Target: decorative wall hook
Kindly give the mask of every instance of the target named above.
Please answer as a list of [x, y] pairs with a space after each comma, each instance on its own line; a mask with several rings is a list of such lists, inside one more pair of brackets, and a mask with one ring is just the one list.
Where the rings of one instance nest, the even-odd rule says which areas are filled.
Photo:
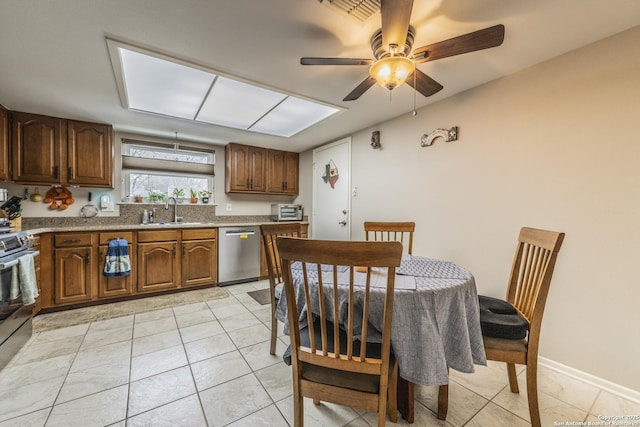
[[373, 131], [371, 137], [371, 142], [370, 144], [373, 149], [377, 149], [381, 148], [380, 133], [380, 131]]
[[421, 138], [421, 146], [424, 147], [431, 146], [436, 138], [441, 137], [447, 142], [456, 141], [459, 127], [455, 126], [448, 130], [439, 128], [435, 130], [428, 134], [424, 134]]

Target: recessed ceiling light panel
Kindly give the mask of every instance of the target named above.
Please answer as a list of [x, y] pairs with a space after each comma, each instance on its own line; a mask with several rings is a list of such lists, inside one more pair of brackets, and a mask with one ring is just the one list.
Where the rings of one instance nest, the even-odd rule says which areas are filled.
[[228, 78], [218, 77], [209, 95], [204, 103], [196, 120], [236, 128], [247, 129], [286, 97], [287, 95], [267, 89]]
[[110, 39], [106, 39], [119, 93], [123, 107], [133, 110], [146, 112], [279, 136], [289, 137], [338, 112], [340, 108], [326, 105], [236, 79], [229, 75], [222, 75], [214, 70]]
[[267, 114], [249, 130], [270, 134], [286, 137], [289, 137], [338, 112], [338, 108], [332, 107], [314, 102], [294, 97], [289, 97], [281, 103]]
[[173, 62], [121, 48], [120, 53], [129, 108], [187, 119], [194, 119], [215, 76], [214, 74]]

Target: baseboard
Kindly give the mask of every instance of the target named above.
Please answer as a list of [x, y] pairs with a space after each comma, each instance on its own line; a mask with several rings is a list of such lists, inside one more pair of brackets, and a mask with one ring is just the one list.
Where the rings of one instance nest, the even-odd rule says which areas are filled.
[[640, 404], [640, 392], [609, 381], [604, 379], [568, 366], [544, 357], [539, 357], [539, 365], [544, 366], [571, 377], [589, 384], [593, 385], [611, 393], [638, 404]]

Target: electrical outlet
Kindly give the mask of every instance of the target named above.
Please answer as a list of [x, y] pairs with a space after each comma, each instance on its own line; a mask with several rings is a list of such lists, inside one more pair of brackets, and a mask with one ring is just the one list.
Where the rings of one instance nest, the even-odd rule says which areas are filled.
[[231, 203], [227, 203], [226, 206], [226, 211], [232, 211], [232, 205]]

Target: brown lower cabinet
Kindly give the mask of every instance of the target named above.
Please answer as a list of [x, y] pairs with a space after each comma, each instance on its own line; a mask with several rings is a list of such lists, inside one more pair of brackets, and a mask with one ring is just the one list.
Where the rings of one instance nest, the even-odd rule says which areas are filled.
[[213, 282], [217, 282], [217, 244], [216, 240], [217, 234], [217, 229], [204, 229], [200, 230], [182, 230], [182, 287], [201, 285]]
[[[135, 275], [137, 262], [136, 256], [137, 252], [134, 243], [134, 232], [101, 232], [99, 235], [99, 259], [98, 282], [98, 298], [120, 297], [132, 294], [136, 283]], [[105, 266], [109, 243], [114, 239], [126, 239], [128, 243], [128, 250], [131, 267], [131, 274], [124, 276], [111, 276], [107, 277], [103, 273]]]
[[[217, 228], [186, 229], [92, 232], [72, 232], [45, 234], [38, 236], [41, 243], [41, 266], [42, 285], [40, 307], [45, 308], [108, 300], [140, 294], [199, 286], [213, 285], [217, 283]], [[103, 274], [109, 242], [117, 237], [128, 240], [129, 254], [133, 272], [129, 276], [107, 277]]]
[[95, 236], [91, 233], [63, 233], [54, 236], [54, 288], [53, 297], [55, 305], [68, 304], [89, 301], [95, 296], [94, 290], [97, 277], [94, 271], [94, 267], [97, 262], [97, 249], [95, 245]]
[[165, 230], [155, 231], [144, 231], [138, 232], [138, 281], [137, 288], [138, 292], [146, 292], [173, 289], [179, 287], [180, 274], [179, 273], [179, 255], [177, 249], [180, 231], [176, 230]]

